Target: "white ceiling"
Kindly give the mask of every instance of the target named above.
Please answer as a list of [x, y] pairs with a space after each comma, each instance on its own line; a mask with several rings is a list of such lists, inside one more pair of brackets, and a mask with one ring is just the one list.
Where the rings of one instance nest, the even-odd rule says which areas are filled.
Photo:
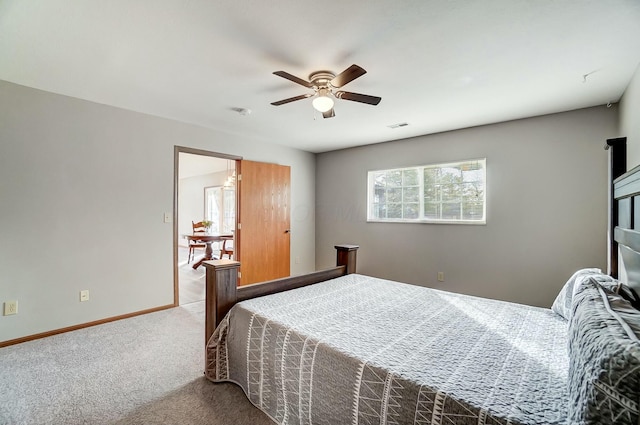
[[[615, 102], [619, 100], [640, 61], [640, 0], [348, 0], [319, 2], [307, 0], [52, 0], [46, 1], [0, 0], [0, 79], [35, 88], [220, 130], [256, 141], [277, 143], [315, 152], [319, 152]], [[378, 107], [337, 99], [334, 118], [322, 119], [307, 99], [276, 107], [269, 103], [310, 91], [271, 73], [281, 69], [306, 80], [311, 72], [324, 69], [339, 73], [355, 62], [369, 72], [345, 86], [343, 90], [383, 97]], [[386, 126], [404, 122], [410, 125], [392, 130]], [[251, 109], [250, 115], [241, 115], [232, 108]]]
[[179, 157], [179, 163], [178, 178], [180, 179], [203, 175], [224, 171], [231, 172], [235, 169], [235, 162], [231, 160], [228, 160], [216, 157], [180, 152]]

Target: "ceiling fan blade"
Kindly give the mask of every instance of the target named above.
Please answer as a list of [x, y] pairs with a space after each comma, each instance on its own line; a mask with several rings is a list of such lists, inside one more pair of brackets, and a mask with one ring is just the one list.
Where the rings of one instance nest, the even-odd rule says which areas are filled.
[[328, 118], [335, 117], [335, 112], [333, 108], [328, 111], [321, 113], [323, 114], [323, 118]]
[[380, 97], [350, 92], [339, 91], [335, 93], [335, 97], [342, 99], [364, 103], [372, 105], [378, 105], [381, 100]]
[[311, 88], [312, 86], [311, 82], [309, 82], [284, 71], [277, 71], [272, 73], [276, 75], [289, 80], [296, 83], [308, 88]]
[[357, 65], [353, 64], [348, 68], [340, 74], [333, 78], [330, 83], [332, 86], [338, 88], [343, 86], [366, 73], [366, 70]]
[[310, 97], [314, 95], [315, 94], [304, 94], [306, 95], [301, 95], [289, 98], [274, 102], [271, 103], [271, 105], [278, 106], [295, 101], [305, 99]]

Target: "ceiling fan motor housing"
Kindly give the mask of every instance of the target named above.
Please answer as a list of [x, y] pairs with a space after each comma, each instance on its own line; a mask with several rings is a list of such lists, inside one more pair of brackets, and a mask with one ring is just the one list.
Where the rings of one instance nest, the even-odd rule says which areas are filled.
[[330, 90], [331, 89], [330, 85], [330, 81], [335, 78], [335, 74], [329, 71], [318, 71], [309, 75], [309, 80], [316, 89], [320, 89], [325, 88]]

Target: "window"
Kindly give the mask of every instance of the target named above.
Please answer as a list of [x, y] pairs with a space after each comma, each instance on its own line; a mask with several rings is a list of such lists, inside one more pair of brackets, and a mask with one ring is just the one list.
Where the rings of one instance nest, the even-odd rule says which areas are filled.
[[211, 231], [218, 233], [229, 233], [235, 230], [235, 189], [222, 186], [205, 187], [205, 219], [212, 222]]
[[368, 172], [368, 221], [486, 224], [486, 159], [478, 159], [444, 164], [439, 164]]

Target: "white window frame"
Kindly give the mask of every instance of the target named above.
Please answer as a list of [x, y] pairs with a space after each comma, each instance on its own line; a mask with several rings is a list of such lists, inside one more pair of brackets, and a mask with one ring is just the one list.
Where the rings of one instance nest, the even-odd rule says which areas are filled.
[[[487, 188], [486, 167], [486, 158], [459, 161], [389, 169], [372, 170], [367, 173], [368, 184], [367, 209], [367, 222], [425, 223], [442, 224], [463, 224], [486, 225]], [[467, 164], [480, 164], [482, 172], [481, 182], [482, 186], [482, 217], [478, 219], [438, 219], [425, 217], [425, 203], [424, 170], [429, 169], [440, 169], [461, 167]], [[392, 186], [388, 188], [402, 191], [402, 200], [398, 202], [386, 202], [385, 205], [393, 204], [401, 206], [403, 216], [407, 207], [418, 208], [417, 218], [381, 218], [376, 215], [376, 207], [375, 178], [382, 173], [392, 173], [403, 172], [409, 170], [418, 170], [417, 184], [405, 184], [404, 177], [400, 186]], [[404, 202], [405, 189], [418, 188], [418, 202]], [[438, 189], [439, 199], [435, 203], [439, 205], [438, 211], [441, 217], [443, 210], [442, 206], [449, 203], [442, 198], [443, 191]], [[465, 203], [460, 200], [451, 203], [459, 203], [461, 209]], [[435, 185], [442, 190], [443, 183]], [[460, 217], [465, 216], [461, 210]]]

